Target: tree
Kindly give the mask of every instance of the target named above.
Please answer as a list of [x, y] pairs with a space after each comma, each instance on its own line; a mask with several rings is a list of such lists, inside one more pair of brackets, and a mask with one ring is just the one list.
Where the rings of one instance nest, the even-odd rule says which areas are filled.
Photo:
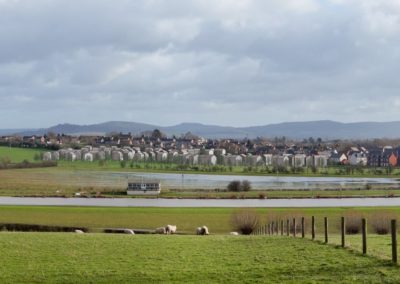
[[158, 129], [154, 129], [151, 135], [152, 138], [155, 139], [160, 139], [166, 136]]
[[250, 181], [246, 180], [243, 180], [241, 186], [241, 190], [244, 191], [250, 191], [251, 189], [251, 185]]
[[239, 192], [241, 189], [241, 182], [238, 180], [234, 180], [229, 183], [227, 187], [228, 191], [235, 192]]

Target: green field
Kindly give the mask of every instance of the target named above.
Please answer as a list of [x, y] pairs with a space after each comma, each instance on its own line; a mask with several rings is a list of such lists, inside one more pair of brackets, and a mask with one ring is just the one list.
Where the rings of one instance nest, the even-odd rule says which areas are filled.
[[44, 151], [42, 150], [32, 149], [18, 148], [0, 147], [0, 160], [3, 158], [7, 158], [11, 160], [12, 163], [19, 163], [25, 160], [29, 160], [27, 161], [32, 162], [34, 161], [35, 154], [39, 154]]
[[[43, 225], [86, 227], [92, 232], [99, 232], [104, 228], [119, 228], [152, 229], [169, 224], [177, 225], [179, 234], [193, 234], [198, 226], [206, 225], [209, 229], [211, 234], [220, 235], [225, 235], [234, 230], [231, 221], [232, 214], [240, 210], [233, 208], [123, 208], [89, 207], [61, 207], [39, 206], [0, 206], [0, 223], [38, 224]], [[324, 237], [323, 224], [323, 217], [329, 217], [329, 227], [330, 243], [340, 245], [340, 216], [356, 219], [360, 224], [362, 216], [368, 219], [368, 229], [369, 254], [384, 259], [390, 259], [390, 237], [386, 235], [375, 235], [373, 223], [391, 219], [400, 219], [400, 208], [393, 207], [391, 208], [303, 208], [298, 209], [282, 208], [273, 209], [259, 208], [254, 211], [259, 215], [260, 225], [264, 225], [270, 222], [296, 218], [298, 224], [300, 224], [300, 218], [305, 216], [305, 224], [306, 238], [311, 239], [311, 215], [316, 217], [316, 239], [322, 242]], [[347, 235], [347, 243], [350, 248], [357, 251], [361, 251], [361, 234]]]
[[[225, 234], [233, 230], [230, 221], [231, 215], [239, 210], [235, 208], [147, 208], [131, 207], [127, 208], [107, 207], [72, 207], [38, 206], [0, 206], [0, 223], [23, 223], [32, 224], [88, 227], [92, 229], [111, 227], [123, 227], [141, 229], [152, 229], [169, 224], [177, 224], [179, 233], [192, 234], [198, 226], [205, 225], [209, 227], [211, 233], [220, 234]], [[317, 220], [317, 235], [323, 235], [323, 217], [328, 217], [330, 224], [330, 232], [336, 235], [339, 231], [340, 216], [359, 218], [364, 217], [371, 220], [375, 218], [386, 219], [396, 218], [400, 219], [400, 208], [396, 207], [388, 208], [300, 208], [296, 209], [286, 208], [271, 209], [267, 208], [258, 208], [254, 210], [259, 214], [260, 224], [265, 224], [270, 221], [305, 217], [307, 234], [310, 234], [310, 216], [315, 216]], [[373, 227], [369, 226], [371, 231]]]
[[279, 237], [251, 236], [247, 237], [223, 236], [203, 236], [115, 235], [91, 234], [80, 235], [69, 233], [4, 233], [0, 234], [0, 283], [7, 283], [220, 283], [355, 283], [400, 283], [400, 269], [389, 262], [372, 257], [364, 257], [358, 253], [307, 240]]

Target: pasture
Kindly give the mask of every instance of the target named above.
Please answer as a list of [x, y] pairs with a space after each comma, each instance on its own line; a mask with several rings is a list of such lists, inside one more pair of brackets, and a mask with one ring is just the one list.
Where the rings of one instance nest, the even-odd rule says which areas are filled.
[[251, 236], [201, 236], [119, 235], [56, 233], [16, 233], [0, 232], [0, 283], [7, 283], [129, 283], [284, 283], [336, 283], [340, 282], [393, 283], [400, 282], [399, 267], [391, 265], [388, 261], [369, 256], [363, 256], [358, 253], [307, 240], [281, 237]]
[[[169, 224], [177, 224], [179, 233], [193, 234], [196, 227], [206, 225], [212, 234], [226, 234], [232, 230], [231, 221], [231, 215], [239, 210], [235, 208], [179, 208], [135, 207], [124, 208], [118, 207], [67, 207], [45, 206], [0, 206], [0, 223], [17, 223], [85, 227], [95, 230], [99, 228], [112, 227], [121, 227], [143, 229], [152, 229]], [[309, 222], [312, 215], [316, 217], [317, 235], [323, 235], [323, 218], [328, 217], [330, 221], [329, 229], [331, 234], [338, 234], [340, 226], [340, 216], [346, 216], [359, 218], [364, 217], [371, 220], [375, 217], [388, 219], [393, 218], [400, 219], [400, 208], [394, 207], [387, 208], [300, 208], [296, 209], [286, 208], [258, 208], [254, 211], [259, 214], [260, 224], [265, 224], [270, 221], [306, 217], [306, 234], [310, 234]]]
[[19, 163], [25, 160], [32, 162], [34, 161], [35, 154], [40, 155], [40, 153], [44, 151], [40, 149], [16, 148], [13, 148], [1, 146], [0, 149], [0, 160], [3, 158], [8, 158], [13, 163]]

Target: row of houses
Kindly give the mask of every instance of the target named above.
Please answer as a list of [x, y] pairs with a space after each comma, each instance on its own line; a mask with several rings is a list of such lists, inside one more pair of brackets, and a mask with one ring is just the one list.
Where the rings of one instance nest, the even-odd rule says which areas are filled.
[[135, 147], [102, 146], [98, 147], [86, 146], [79, 150], [75, 150], [70, 148], [52, 152], [47, 152], [43, 154], [43, 160], [61, 160], [75, 161], [80, 160], [90, 162], [101, 160], [149, 162], [158, 162], [173, 163], [187, 165], [206, 165], [247, 166], [298, 167], [316, 167], [321, 168], [331, 165], [344, 165], [378, 167], [395, 167], [400, 166], [400, 148], [385, 147], [381, 149], [368, 150], [364, 148], [353, 147], [343, 154], [336, 151], [326, 151], [307, 153], [291, 151], [281, 153], [269, 154], [230, 154], [224, 149], [183, 149], [179, 150], [173, 149], [166, 150], [161, 148], [148, 148]]
[[371, 149], [369, 150], [363, 147], [352, 147], [347, 153], [343, 153], [335, 156], [337, 162], [341, 164], [345, 164], [365, 166], [374, 167], [395, 167], [400, 166], [400, 148], [394, 148], [390, 146], [387, 146], [380, 149], [378, 148]]
[[92, 162], [102, 160], [125, 161], [131, 161], [144, 162], [142, 161], [173, 163], [187, 165], [207, 165], [212, 166], [216, 165], [235, 166], [266, 166], [289, 167], [326, 167], [328, 164], [328, 157], [323, 155], [315, 155], [307, 156], [304, 154], [298, 154], [294, 155], [290, 154], [280, 155], [267, 154], [259, 155], [245, 154], [237, 155], [227, 154], [224, 149], [192, 149], [176, 151], [172, 150], [168, 151], [161, 149], [156, 149], [148, 148], [143, 151], [139, 148], [131, 147], [127, 147], [120, 148], [115, 146], [109, 147], [102, 146], [96, 147], [87, 146], [79, 150], [71, 149], [62, 149], [58, 151], [43, 153], [43, 160], [47, 161], [52, 160], [83, 161]]

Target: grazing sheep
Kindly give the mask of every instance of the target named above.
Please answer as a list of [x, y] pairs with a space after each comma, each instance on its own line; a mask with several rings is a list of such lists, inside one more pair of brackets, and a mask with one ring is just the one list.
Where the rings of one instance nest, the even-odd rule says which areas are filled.
[[75, 233], [79, 234], [83, 234], [85, 233], [81, 230], [78, 230], [78, 229], [74, 231]]
[[230, 232], [230, 235], [238, 236], [240, 234], [237, 232]]
[[177, 226], [175, 225], [168, 225], [165, 227], [166, 233], [167, 234], [172, 234], [176, 233], [177, 229]]
[[156, 234], [166, 234], [166, 228], [164, 227], [158, 227], [160, 228], [156, 228], [155, 231]]
[[197, 235], [209, 235], [209, 232], [208, 227], [204, 226], [200, 227], [199, 226], [196, 230]]
[[124, 229], [124, 233], [126, 234], [135, 235], [134, 231], [130, 229]]

